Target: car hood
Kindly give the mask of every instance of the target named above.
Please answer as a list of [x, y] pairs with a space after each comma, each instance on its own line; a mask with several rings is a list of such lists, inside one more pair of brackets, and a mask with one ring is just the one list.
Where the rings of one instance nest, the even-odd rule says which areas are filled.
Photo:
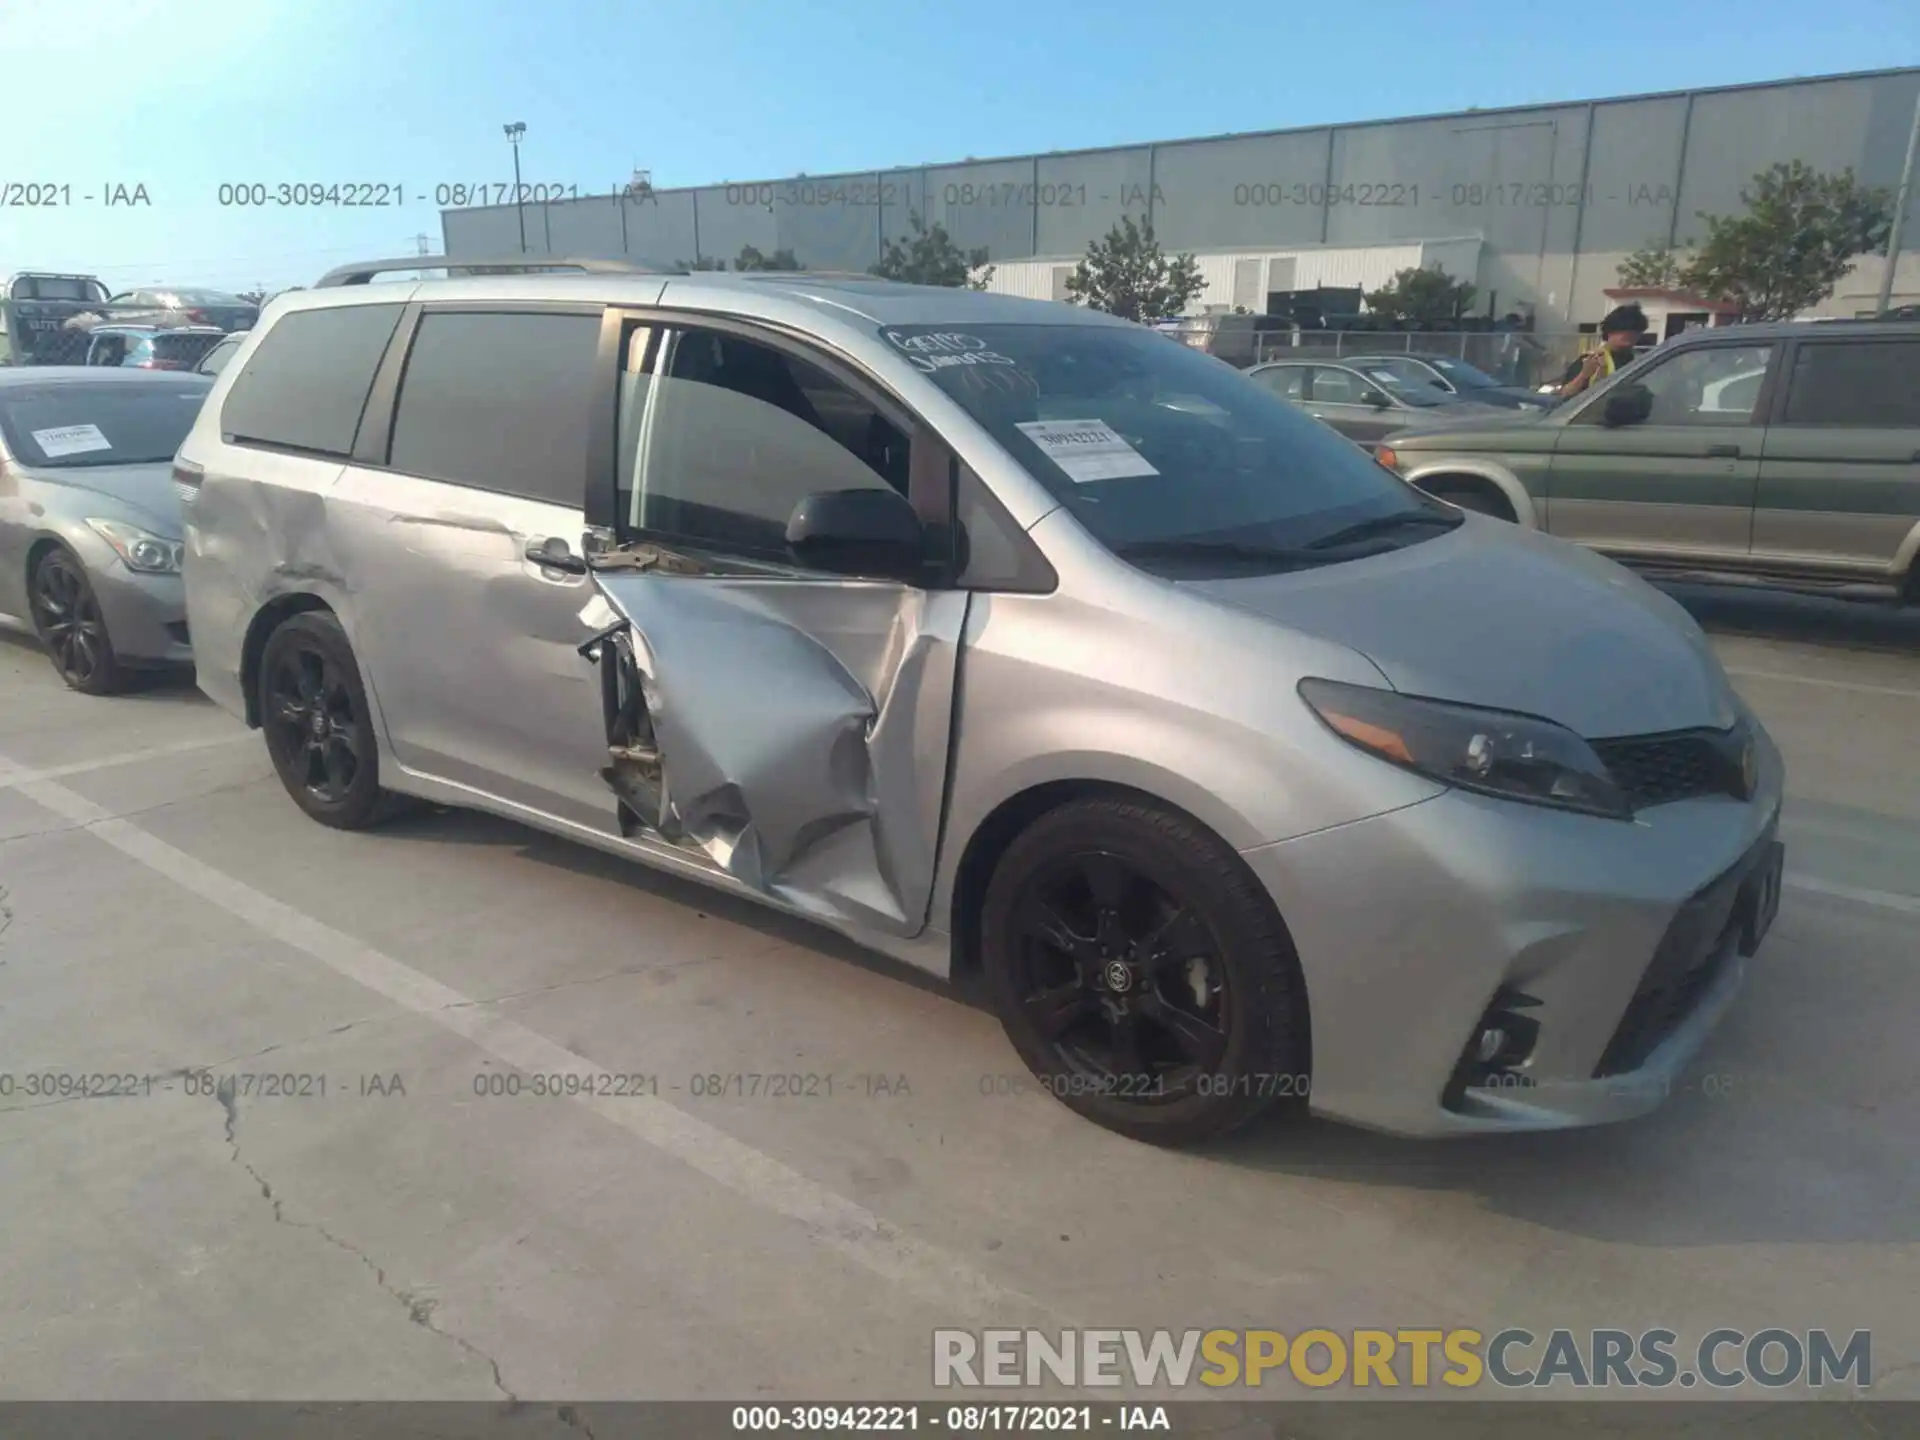
[[[165, 539], [178, 541], [184, 533], [178, 497], [171, 484], [171, 462], [91, 467], [37, 467], [32, 473], [38, 481], [78, 494], [96, 495], [117, 503], [119, 511], [131, 512], [127, 517]], [[117, 511], [97, 518], [118, 518]]]
[[1360, 652], [1401, 692], [1546, 717], [1593, 739], [1732, 724], [1738, 716], [1730, 684], [1699, 627], [1678, 604], [1620, 566], [1591, 552], [1497, 520], [1471, 516], [1449, 533], [1381, 555], [1296, 573], [1182, 583], [1210, 598]]

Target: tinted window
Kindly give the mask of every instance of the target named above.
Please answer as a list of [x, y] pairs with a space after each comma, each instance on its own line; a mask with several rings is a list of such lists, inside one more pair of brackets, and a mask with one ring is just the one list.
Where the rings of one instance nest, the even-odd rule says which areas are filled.
[[1368, 404], [1369, 397], [1380, 394], [1379, 388], [1369, 384], [1353, 373], [1342, 369], [1318, 366], [1313, 372], [1311, 384], [1311, 400], [1316, 403], [1347, 404]]
[[1920, 339], [1884, 342], [1847, 344], [1802, 344], [1796, 358], [1787, 394], [1785, 419], [1787, 423], [1907, 428], [1920, 427]]
[[241, 342], [235, 338], [217, 343], [211, 348], [196, 367], [198, 372], [210, 376], [217, 376], [225, 367], [239, 347]]
[[221, 412], [221, 429], [226, 438], [345, 458], [349, 455], [377, 366], [402, 312], [400, 304], [340, 306], [287, 313], [262, 339], [228, 393]]
[[413, 339], [398, 398], [389, 463], [394, 470], [578, 508], [583, 506], [590, 408], [594, 389], [600, 320], [597, 316], [525, 313], [425, 314]]
[[60, 300], [99, 301], [106, 299], [106, 289], [98, 282], [75, 278], [45, 277], [28, 277], [16, 282], [11, 293], [14, 299], [55, 301]]
[[11, 453], [28, 466], [62, 468], [169, 462], [185, 440], [211, 384], [203, 379], [154, 377], [153, 384], [102, 379], [0, 388], [0, 425]]
[[894, 327], [881, 333], [977, 420], [1100, 541], [1119, 550], [1136, 543], [1190, 538], [1262, 545], [1302, 545], [1360, 520], [1424, 508], [1419, 495], [1350, 442], [1228, 365], [1133, 326], [988, 324], [964, 328]]
[[1304, 394], [1304, 381], [1308, 370], [1303, 366], [1284, 366], [1260, 371], [1253, 377], [1281, 396], [1291, 400], [1301, 400]]
[[[673, 337], [662, 377], [654, 382], [645, 453], [638, 460], [638, 483], [622, 478], [632, 495], [629, 523], [638, 529], [744, 556], [788, 560], [784, 529], [799, 500], [816, 491], [890, 487], [906, 493], [908, 443], [899, 430], [851, 390], [808, 361], [761, 344], [716, 332], [686, 331]], [[621, 454], [627, 454], [639, 419], [634, 406], [647, 390], [635, 384], [623, 396]]]
[[[1681, 426], [1745, 425], [1753, 423], [1753, 412], [1772, 353], [1772, 345], [1698, 347], [1681, 350], [1668, 359], [1648, 362], [1623, 384], [1643, 386], [1652, 396], [1652, 407], [1645, 424]], [[1598, 420], [1605, 407], [1601, 400], [1582, 413], [1582, 420]]]

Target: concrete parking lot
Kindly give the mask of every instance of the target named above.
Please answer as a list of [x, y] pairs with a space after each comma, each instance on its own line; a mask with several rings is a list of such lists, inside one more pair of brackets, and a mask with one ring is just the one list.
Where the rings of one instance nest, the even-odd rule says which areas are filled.
[[[1873, 1396], [1920, 1399], [1920, 837], [1920, 614], [1689, 592], [1733, 675], [1787, 752], [1789, 888], [1741, 1000], [1665, 1111], [1605, 1130], [1462, 1142], [1404, 1142], [1325, 1123], [1262, 1129], [1201, 1153], [1157, 1152], [1103, 1132], [1031, 1089], [992, 1017], [809, 928], [486, 817], [432, 812], [371, 834], [337, 834], [303, 818], [273, 779], [261, 742], [178, 682], [107, 701], [69, 694], [28, 639], [0, 635], [0, 1075], [0, 1398], [905, 1398], [930, 1394], [930, 1334], [937, 1326], [1622, 1328], [1872, 1330]], [[657, 1076], [658, 1097], [501, 1094], [513, 1074]], [[52, 1073], [153, 1077], [124, 1099], [28, 1094], [28, 1076]], [[753, 1096], [712, 1075], [831, 1076], [831, 1095]], [[197, 1094], [199, 1071], [292, 1078], [296, 1094]]]

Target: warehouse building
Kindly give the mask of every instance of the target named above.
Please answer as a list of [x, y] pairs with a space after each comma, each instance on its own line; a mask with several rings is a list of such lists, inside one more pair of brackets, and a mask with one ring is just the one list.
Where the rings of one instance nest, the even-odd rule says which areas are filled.
[[[1742, 186], [1771, 163], [1795, 159], [1891, 188], [1898, 185], [1920, 97], [1920, 67], [1740, 86], [914, 167], [669, 190], [636, 187], [442, 211], [447, 254], [502, 254], [532, 252], [675, 263], [790, 250], [807, 269], [866, 270], [886, 239], [907, 235], [912, 212], [942, 225], [962, 248], [985, 247], [995, 268], [991, 289], [1040, 298], [1060, 298], [1074, 262], [1125, 215], [1151, 222], [1165, 249], [1195, 254], [1208, 285], [1191, 310], [1266, 309], [1268, 295], [1325, 286], [1375, 288], [1407, 265], [1434, 264], [1478, 287], [1477, 309], [1531, 311], [1539, 329], [1571, 330], [1606, 311], [1621, 258], [1640, 247], [1694, 239], [1700, 213], [1738, 213]], [[1920, 186], [1914, 187], [1895, 284], [1895, 304], [1920, 302]], [[1822, 310], [1845, 316], [1873, 308], [1885, 261], [1864, 259]]]

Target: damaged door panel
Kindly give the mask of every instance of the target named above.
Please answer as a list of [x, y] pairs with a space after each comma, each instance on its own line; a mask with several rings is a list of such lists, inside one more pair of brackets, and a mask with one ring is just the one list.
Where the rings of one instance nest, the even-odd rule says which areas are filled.
[[676, 573], [668, 565], [637, 568], [612, 557], [597, 562], [592, 578], [619, 618], [581, 648], [599, 666], [608, 755], [601, 771], [624, 834], [674, 843], [747, 886], [818, 919], [864, 922], [904, 936], [919, 932], [926, 922], [942, 816], [958, 649], [969, 597], [963, 592], [928, 592], [898, 583]]

